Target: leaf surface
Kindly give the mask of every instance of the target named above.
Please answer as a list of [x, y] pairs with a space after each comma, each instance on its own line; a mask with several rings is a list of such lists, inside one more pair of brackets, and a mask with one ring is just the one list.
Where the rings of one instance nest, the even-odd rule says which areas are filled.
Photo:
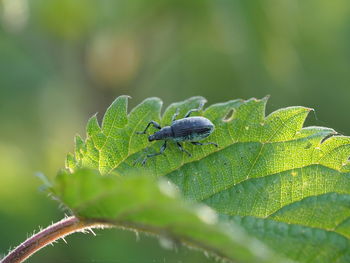
[[235, 224], [217, 224], [217, 214], [207, 206], [190, 204], [181, 199], [173, 185], [165, 180], [157, 180], [151, 176], [124, 176], [120, 177], [108, 175], [102, 176], [94, 170], [80, 169], [72, 174], [63, 171], [56, 177], [53, 191], [63, 204], [70, 208], [79, 217], [85, 220], [104, 224], [108, 223], [121, 228], [148, 233], [170, 241], [174, 244], [181, 243], [193, 248], [202, 250], [229, 263], [234, 259], [240, 262], [281, 262], [277, 256], [256, 240], [250, 237]]
[[[77, 136], [75, 154], [67, 156], [67, 167], [72, 173], [82, 167], [96, 168], [102, 174], [128, 175], [131, 171], [135, 173], [146, 173], [167, 179], [174, 183], [187, 199], [208, 205], [220, 214], [220, 221], [238, 224], [271, 247], [289, 258], [302, 262], [350, 262], [350, 177], [349, 173], [350, 137], [338, 136], [333, 129], [322, 127], [303, 127], [304, 121], [311, 109], [303, 107], [290, 107], [278, 110], [265, 117], [266, 99], [235, 100], [210, 106], [203, 111], [192, 114], [204, 116], [215, 124], [215, 132], [202, 142], [214, 142], [220, 145], [218, 149], [212, 145], [200, 146], [184, 144], [184, 148], [192, 153], [192, 158], [179, 151], [175, 145], [170, 145], [163, 155], [150, 159], [145, 166], [134, 165], [135, 161], [142, 159], [149, 144], [145, 135], [138, 135], [135, 131], [142, 131], [150, 120], [158, 121], [162, 126], [169, 125], [176, 109], [180, 109], [179, 119], [189, 110], [196, 107], [206, 99], [199, 97], [194, 97], [182, 102], [171, 104], [161, 116], [161, 101], [156, 98], [147, 99], [127, 114], [127, 97], [123, 96], [116, 99], [108, 109], [100, 126], [95, 115], [88, 121], [86, 142]], [[148, 149], [149, 153], [158, 151], [163, 142], [156, 142]], [[150, 127], [150, 133], [156, 130]]]

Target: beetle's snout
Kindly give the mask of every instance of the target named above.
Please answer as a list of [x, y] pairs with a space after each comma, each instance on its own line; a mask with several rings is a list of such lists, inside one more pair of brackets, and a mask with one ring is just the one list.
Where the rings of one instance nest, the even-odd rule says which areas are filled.
[[156, 140], [155, 135], [151, 135], [148, 137], [148, 141], [151, 142], [155, 140], [155, 138]]

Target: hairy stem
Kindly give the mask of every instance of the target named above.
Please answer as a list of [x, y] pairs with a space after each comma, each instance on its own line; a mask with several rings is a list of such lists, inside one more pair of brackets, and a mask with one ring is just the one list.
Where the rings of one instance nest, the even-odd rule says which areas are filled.
[[[134, 231], [139, 231], [158, 236], [161, 236], [165, 229], [155, 227], [150, 225], [145, 225], [124, 221], [112, 221], [97, 219], [79, 219], [73, 216], [71, 217], [67, 217], [56, 223], [51, 225], [32, 236], [14, 249], [0, 261], [0, 263], [22, 263], [37, 251], [59, 239], [64, 239], [64, 237], [70, 234], [78, 232], [85, 232], [89, 230], [93, 233], [91, 229], [94, 228], [113, 228], [113, 227], [126, 229]], [[188, 237], [183, 237], [179, 236], [173, 238], [176, 240], [191, 247], [214, 253], [221, 258], [229, 262], [233, 262], [229, 258], [218, 251], [214, 248], [192, 239]]]
[[56, 223], [47, 227], [29, 238], [13, 250], [6, 256], [1, 261], [1, 263], [19, 263], [24, 261], [32, 255], [37, 251], [49, 244], [57, 240], [75, 232], [83, 232], [87, 229], [94, 228], [98, 228], [111, 227], [111, 225], [107, 223], [95, 222], [88, 222], [80, 220], [74, 216], [72, 217], [67, 217]]

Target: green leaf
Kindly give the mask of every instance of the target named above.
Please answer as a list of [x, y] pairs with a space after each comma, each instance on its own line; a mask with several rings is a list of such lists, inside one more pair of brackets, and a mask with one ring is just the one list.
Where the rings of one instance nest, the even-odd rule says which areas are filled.
[[166, 180], [156, 180], [151, 176], [102, 176], [93, 170], [82, 169], [70, 174], [63, 171], [56, 176], [54, 194], [79, 217], [83, 220], [91, 220], [95, 222], [112, 224], [118, 227], [135, 231], [141, 231], [158, 236], [174, 243], [183, 243], [194, 248], [202, 250], [230, 263], [233, 259], [237, 259], [241, 262], [282, 262], [276, 256], [260, 243], [246, 235], [241, 229], [234, 224], [217, 224], [217, 214], [207, 206], [201, 205], [188, 204], [178, 196], [176, 188]]
[[[145, 166], [134, 165], [135, 161], [144, 157], [146, 148], [149, 144], [145, 135], [138, 135], [135, 131], [142, 131], [150, 120], [155, 120], [163, 125], [169, 125], [176, 108], [180, 109], [179, 119], [189, 110], [196, 107], [206, 99], [199, 97], [193, 97], [183, 102], [171, 104], [160, 117], [161, 101], [155, 98], [145, 100], [127, 115], [126, 111], [127, 97], [118, 97], [107, 111], [101, 129], [95, 116], [90, 119], [87, 128], [88, 136], [84, 145], [76, 143], [76, 149], [86, 149], [73, 157], [69, 154], [67, 165], [71, 172], [83, 167], [96, 168], [103, 174], [112, 173], [118, 175], [127, 175], [133, 173], [146, 173], [167, 179], [174, 183], [187, 199], [198, 202], [202, 202], [216, 210], [220, 215], [220, 221], [239, 224], [249, 232], [277, 251], [290, 258], [302, 262], [350, 262], [350, 256], [350, 165], [348, 159], [350, 152], [350, 138], [338, 135], [333, 129], [321, 127], [303, 127], [304, 121], [311, 109], [303, 107], [290, 107], [278, 110], [265, 117], [266, 99], [235, 100], [213, 105], [203, 111], [192, 115], [201, 115], [211, 120], [215, 125], [215, 132], [204, 141], [219, 143], [219, 149], [211, 145], [199, 146], [184, 144], [185, 149], [192, 153], [192, 158], [179, 151], [175, 145], [169, 145], [164, 154], [150, 159]], [[151, 143], [148, 152], [158, 152], [162, 142]], [[151, 127], [149, 132], [154, 132]]]

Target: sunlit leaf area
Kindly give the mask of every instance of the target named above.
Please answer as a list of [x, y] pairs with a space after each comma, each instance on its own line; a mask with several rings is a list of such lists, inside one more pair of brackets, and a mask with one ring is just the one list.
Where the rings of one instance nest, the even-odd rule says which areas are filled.
[[[134, 179], [120, 179], [130, 171], [171, 181], [186, 205], [172, 204], [185, 218], [193, 216], [189, 211], [192, 206], [210, 207], [216, 213], [218, 223], [224, 222], [257, 239], [255, 257], [261, 241], [268, 251], [278, 250], [279, 254], [300, 262], [346, 262], [349, 258], [349, 224], [348, 143], [350, 132], [348, 117], [350, 93], [350, 2], [343, 0], [280, 1], [140, 0], [127, 1], [115, 0], [0, 0], [0, 239], [0, 254], [6, 254], [8, 250], [24, 241], [27, 236], [73, 212], [88, 217], [93, 210], [76, 209], [75, 205], [84, 204], [85, 200], [75, 200], [75, 204], [64, 202], [71, 210], [52, 199], [42, 187], [42, 174], [58, 186], [61, 182], [56, 175], [60, 169], [66, 167], [66, 172], [78, 175], [83, 167], [95, 169], [86, 173], [114, 176], [127, 187], [132, 187]], [[184, 262], [199, 263], [216, 262], [216, 258], [166, 239], [119, 229], [95, 230], [96, 235], [78, 233], [66, 238], [67, 244], [60, 241], [39, 251], [27, 262], [146, 262], [163, 263]], [[149, 144], [147, 136], [136, 134], [151, 120], [156, 120], [163, 126], [169, 124], [176, 109], [180, 108], [179, 119], [191, 108], [198, 106], [203, 97], [208, 101], [201, 112], [195, 113], [211, 120], [216, 126], [214, 133], [206, 140], [218, 143], [220, 147], [184, 145], [192, 157], [180, 152], [176, 147], [169, 146], [164, 155], [152, 158], [143, 166], [136, 162], [146, 152], [157, 152], [161, 146], [160, 142]], [[148, 193], [166, 206], [158, 192]], [[117, 111], [117, 124], [109, 119]], [[144, 184], [153, 189], [154, 185], [145, 178]], [[177, 233], [185, 230], [175, 224]], [[56, 192], [57, 196], [64, 198], [64, 192]]]
[[[239, 237], [241, 229], [284, 256], [299, 262], [330, 262], [336, 258], [338, 262], [346, 262], [350, 259], [349, 204], [350, 183], [349, 176], [350, 137], [338, 135], [333, 129], [317, 126], [303, 127], [304, 120], [312, 109], [303, 107], [289, 107], [277, 110], [265, 117], [265, 105], [268, 99], [233, 100], [208, 106], [201, 115], [214, 121], [215, 130], [209, 138], [221, 146], [205, 145], [193, 145], [185, 147], [194, 154], [190, 157], [173, 143], [172, 148], [139, 167], [138, 161], [145, 156], [143, 136], [134, 131], [142, 129], [144, 119], [160, 119], [161, 101], [156, 98], [147, 99], [127, 114], [127, 96], [120, 96], [113, 102], [104, 115], [101, 128], [94, 115], [87, 123], [87, 140], [76, 137], [75, 154], [68, 154], [66, 163], [67, 169], [65, 173], [59, 174], [51, 191], [65, 205], [82, 218], [112, 222], [121, 227], [132, 225], [137, 231], [143, 230], [158, 234], [161, 230], [167, 236], [184, 242], [190, 238], [193, 244], [206, 244], [207, 249], [233, 261], [244, 262], [273, 262], [274, 258], [267, 258], [249, 253], [252, 246], [250, 239]], [[158, 194], [157, 187], [143, 183], [144, 177], [117, 180], [112, 178], [128, 178], [134, 174], [147, 174], [150, 179], [152, 175], [175, 185], [186, 199], [210, 206], [218, 218], [214, 227], [218, 232], [209, 232], [207, 225], [196, 222], [194, 228], [190, 215], [185, 212], [178, 199], [171, 201]], [[193, 97], [185, 101], [172, 104], [166, 109], [161, 119], [161, 123], [167, 123], [168, 119], [176, 113], [187, 112], [206, 101], [203, 97]], [[219, 229], [223, 222], [233, 235], [222, 237]], [[86, 166], [100, 171], [94, 177], [87, 171], [81, 170]], [[175, 123], [172, 128], [176, 134]], [[237, 241], [243, 248], [237, 247]], [[254, 251], [261, 251], [255, 247]]]

